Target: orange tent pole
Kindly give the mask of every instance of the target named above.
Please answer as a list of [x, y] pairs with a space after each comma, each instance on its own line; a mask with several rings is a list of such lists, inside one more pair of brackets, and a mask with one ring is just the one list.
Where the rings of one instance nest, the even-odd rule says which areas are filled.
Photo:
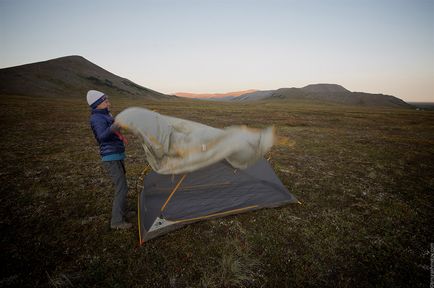
[[175, 192], [176, 192], [182, 182], [185, 178], [187, 174], [184, 174], [182, 178], [180, 179], [175, 187], [172, 191], [171, 193], [164, 204], [161, 209], [161, 211], [163, 211], [170, 200]]

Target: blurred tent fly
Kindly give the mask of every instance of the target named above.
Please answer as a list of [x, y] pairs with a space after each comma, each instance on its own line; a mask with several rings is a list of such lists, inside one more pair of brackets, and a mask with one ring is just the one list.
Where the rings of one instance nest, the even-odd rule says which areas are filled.
[[150, 167], [154, 170], [144, 177], [143, 189], [138, 198], [138, 221], [140, 245], [148, 240], [194, 222], [265, 208], [276, 207], [292, 203], [299, 203], [280, 181], [270, 165], [263, 157], [272, 147], [274, 140], [274, 129], [270, 127], [262, 130], [249, 129], [244, 126], [219, 129], [191, 121], [167, 116], [142, 108], [128, 108], [117, 115], [116, 122], [124, 128], [128, 129], [140, 137]]

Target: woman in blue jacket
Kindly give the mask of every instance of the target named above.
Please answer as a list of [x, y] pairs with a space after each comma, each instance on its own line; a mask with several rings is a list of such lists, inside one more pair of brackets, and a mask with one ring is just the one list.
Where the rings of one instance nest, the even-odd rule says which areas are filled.
[[103, 93], [95, 90], [90, 90], [87, 94], [87, 102], [92, 109], [90, 119], [90, 124], [94, 135], [100, 147], [100, 153], [104, 166], [108, 172], [115, 186], [115, 194], [112, 208], [111, 229], [127, 229], [131, 227], [131, 223], [126, 222], [126, 212], [128, 188], [126, 179], [124, 162], [125, 154], [124, 137], [119, 133], [119, 128], [115, 122], [113, 117], [110, 112], [110, 103], [107, 96]]

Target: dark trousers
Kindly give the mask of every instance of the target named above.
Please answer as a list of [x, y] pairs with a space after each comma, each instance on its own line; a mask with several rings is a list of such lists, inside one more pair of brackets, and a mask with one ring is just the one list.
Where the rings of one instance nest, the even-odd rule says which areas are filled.
[[103, 161], [103, 164], [110, 176], [115, 187], [115, 192], [112, 209], [112, 213], [111, 224], [118, 224], [124, 221], [125, 215], [126, 215], [128, 187], [125, 172], [124, 160], [117, 160], [115, 161]]

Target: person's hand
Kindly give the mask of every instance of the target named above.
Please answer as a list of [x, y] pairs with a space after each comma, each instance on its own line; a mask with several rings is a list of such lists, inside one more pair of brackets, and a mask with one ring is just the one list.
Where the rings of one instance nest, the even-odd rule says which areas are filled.
[[116, 122], [112, 122], [114, 123], [110, 126], [110, 130], [113, 132], [119, 132], [121, 128], [121, 126]]

